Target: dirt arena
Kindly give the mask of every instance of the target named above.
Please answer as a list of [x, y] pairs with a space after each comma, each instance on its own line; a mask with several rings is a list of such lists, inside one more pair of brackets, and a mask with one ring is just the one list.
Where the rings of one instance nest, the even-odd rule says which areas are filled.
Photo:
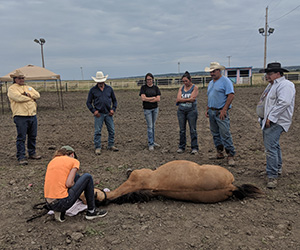
[[[283, 174], [279, 180], [278, 189], [266, 190], [265, 157], [262, 136], [255, 112], [255, 106], [264, 87], [240, 87], [235, 89], [236, 93], [232, 109], [230, 113], [232, 134], [237, 153], [235, 167], [229, 167], [225, 160], [211, 160], [215, 152], [207, 118], [204, 116], [206, 100], [206, 89], [200, 89], [198, 100], [198, 136], [200, 147], [199, 155], [190, 156], [189, 149], [183, 154], [177, 154], [179, 134], [175, 102], [177, 90], [161, 90], [162, 94], [159, 114], [156, 127], [156, 140], [162, 147], [152, 152], [148, 152], [147, 141], [146, 124], [137, 90], [115, 91], [118, 102], [118, 108], [115, 115], [116, 143], [120, 151], [114, 152], [103, 150], [102, 156], [95, 156], [93, 146], [93, 118], [85, 103], [88, 92], [64, 92], [65, 111], [58, 109], [56, 93], [41, 93], [41, 98], [38, 102], [38, 127], [37, 150], [43, 157], [41, 161], [29, 161], [29, 166], [19, 166], [15, 157], [16, 150], [15, 146], [16, 130], [9, 109], [5, 105], [5, 114], [1, 115], [0, 176], [1, 191], [0, 242], [0, 249], [162, 249], [300, 249], [300, 178], [299, 157], [300, 147], [299, 138], [300, 124], [299, 95], [297, 95], [293, 123], [289, 132], [282, 135], [281, 144], [283, 155]], [[247, 199], [243, 201], [231, 200], [215, 204], [199, 204], [170, 200], [155, 200], [148, 203], [113, 205], [106, 206], [108, 213], [106, 217], [92, 221], [84, 220], [84, 212], [74, 217], [67, 217], [64, 223], [55, 222], [50, 214], [28, 223], [25, 220], [37, 212], [32, 209], [33, 205], [43, 201], [43, 184], [46, 167], [54, 152], [53, 147], [58, 148], [63, 145], [71, 145], [77, 152], [81, 165], [80, 173], [87, 172], [92, 174], [97, 187], [114, 189], [127, 179], [125, 173], [127, 168], [148, 168], [153, 169], [169, 161], [180, 159], [190, 160], [202, 164], [218, 164], [230, 170], [235, 175], [235, 185], [250, 183], [261, 188], [265, 193], [264, 197], [257, 199]], [[107, 146], [107, 131], [104, 125], [103, 134], [103, 146]], [[300, 84], [296, 89], [300, 93]]]

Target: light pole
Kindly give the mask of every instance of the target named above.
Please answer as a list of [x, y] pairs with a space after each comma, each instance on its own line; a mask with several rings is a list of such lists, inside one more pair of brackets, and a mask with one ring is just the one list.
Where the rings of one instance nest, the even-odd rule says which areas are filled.
[[81, 67], [80, 66], [81, 72], [82, 80], [84, 80], [83, 72], [83, 68]]
[[230, 58], [233, 56], [227, 56], [228, 60], [228, 67], [230, 67]]
[[43, 46], [45, 43], [46, 42], [45, 39], [41, 38], [38, 40], [39, 39], [34, 39], [34, 43], [35, 42], [41, 45], [41, 49], [42, 63], [42, 67], [45, 68], [44, 58], [43, 47]]
[[267, 51], [267, 37], [273, 33], [275, 29], [268, 26], [268, 7], [266, 7], [266, 13], [265, 28], [259, 28], [259, 30], [258, 30], [261, 35], [265, 37], [264, 44], [264, 63], [263, 68], [266, 68]]
[[178, 62], [178, 75], [180, 75], [180, 62]]

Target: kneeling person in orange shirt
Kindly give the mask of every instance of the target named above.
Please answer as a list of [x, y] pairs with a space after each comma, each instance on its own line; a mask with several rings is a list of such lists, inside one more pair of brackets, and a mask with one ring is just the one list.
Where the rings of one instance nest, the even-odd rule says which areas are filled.
[[89, 220], [100, 217], [103, 217], [108, 213], [103, 210], [97, 210], [95, 206], [93, 177], [90, 174], [86, 173], [80, 176], [77, 172], [80, 165], [75, 152], [73, 148], [69, 146], [64, 146], [58, 150], [57, 150], [53, 158], [48, 164], [45, 178], [44, 191], [44, 195], [49, 208], [55, 212], [55, 219], [63, 223], [65, 211], [72, 207], [83, 191], [87, 202], [88, 210], [85, 217]]

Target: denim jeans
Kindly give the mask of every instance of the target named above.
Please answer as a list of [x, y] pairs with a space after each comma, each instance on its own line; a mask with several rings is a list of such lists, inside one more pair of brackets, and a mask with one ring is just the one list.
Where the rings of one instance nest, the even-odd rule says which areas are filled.
[[77, 173], [74, 180], [75, 184], [72, 187], [68, 189], [68, 197], [62, 199], [58, 199], [58, 202], [53, 205], [52, 206], [50, 202], [50, 209], [60, 212], [64, 212], [73, 206], [73, 205], [80, 196], [83, 191], [84, 191], [85, 197], [87, 201], [88, 210], [92, 210], [95, 208], [94, 189], [93, 179], [91, 175], [87, 173], [86, 173], [81, 176]]
[[216, 148], [218, 148], [222, 146], [224, 146], [227, 154], [233, 156], [235, 155], [235, 150], [230, 130], [230, 120], [228, 110], [224, 120], [221, 120], [219, 116], [221, 111], [217, 110], [213, 110], [209, 109], [208, 112], [210, 124], [210, 130], [213, 137], [214, 144]]
[[107, 128], [108, 134], [108, 148], [114, 146], [114, 137], [115, 133], [113, 117], [108, 114], [101, 113], [99, 118], [95, 116], [94, 121], [95, 132], [94, 133], [94, 144], [95, 148], [101, 148], [101, 134], [103, 123], [105, 122]]
[[180, 137], [179, 148], [185, 150], [186, 144], [186, 123], [188, 122], [190, 130], [191, 144], [191, 148], [194, 149], [198, 150], [199, 149], [197, 137], [197, 127], [196, 129], [198, 114], [197, 107], [193, 106], [191, 109], [190, 107], [186, 108], [179, 106], [177, 111], [177, 115], [179, 124], [180, 132]]
[[26, 135], [28, 135], [27, 142], [27, 148], [29, 156], [35, 155], [36, 151], [36, 147], [37, 125], [37, 117], [35, 116], [14, 116], [14, 123], [16, 124], [17, 132], [17, 139], [16, 141], [17, 153], [16, 155], [18, 160], [26, 159], [25, 150], [26, 152], [25, 147]]
[[147, 124], [147, 128], [148, 142], [148, 146], [153, 146], [155, 141], [155, 122], [156, 122], [159, 110], [158, 106], [157, 108], [151, 109], [144, 109], [144, 113]]
[[279, 141], [281, 133], [284, 131], [282, 127], [282, 126], [279, 125], [271, 122], [269, 129], [265, 127], [263, 130], [263, 138], [266, 154], [266, 159], [267, 163], [266, 168], [267, 176], [270, 178], [277, 178], [278, 176], [278, 172], [282, 172], [282, 155], [280, 146]]

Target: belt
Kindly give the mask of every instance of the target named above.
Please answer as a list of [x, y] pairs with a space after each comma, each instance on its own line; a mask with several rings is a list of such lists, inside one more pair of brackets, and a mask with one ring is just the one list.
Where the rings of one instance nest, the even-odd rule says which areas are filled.
[[212, 111], [217, 111], [222, 110], [222, 108], [218, 108], [220, 109], [211, 107], [208, 109], [214, 110]]

